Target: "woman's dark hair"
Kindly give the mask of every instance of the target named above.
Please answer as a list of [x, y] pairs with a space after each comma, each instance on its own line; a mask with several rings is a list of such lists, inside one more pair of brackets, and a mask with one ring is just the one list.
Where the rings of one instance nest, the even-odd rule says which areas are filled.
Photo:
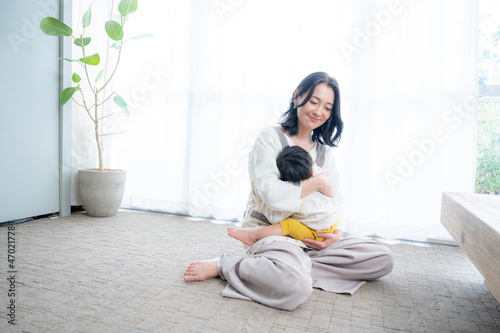
[[[334, 98], [333, 105], [329, 119], [321, 126], [313, 130], [312, 137], [312, 141], [315, 143], [325, 144], [331, 147], [335, 147], [340, 140], [343, 127], [343, 122], [341, 118], [340, 107], [340, 93], [338, 83], [335, 79], [324, 72], [316, 72], [309, 75], [301, 81], [297, 88], [298, 92], [297, 96], [292, 96], [288, 109], [281, 117], [280, 125], [292, 136], [298, 134], [298, 122], [297, 109], [307, 103], [313, 94], [315, 89], [318, 84], [324, 83], [332, 89], [334, 93]], [[307, 93], [302, 103], [295, 106], [294, 99]]]
[[313, 165], [313, 160], [309, 153], [300, 146], [285, 146], [278, 156], [276, 162], [280, 175], [280, 179], [284, 181], [289, 181], [296, 184], [303, 180], [310, 178]]

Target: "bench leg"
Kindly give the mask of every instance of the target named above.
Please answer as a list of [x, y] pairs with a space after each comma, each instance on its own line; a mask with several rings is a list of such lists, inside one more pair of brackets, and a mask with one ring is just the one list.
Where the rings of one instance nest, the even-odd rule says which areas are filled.
[[500, 286], [495, 286], [494, 284], [490, 284], [487, 280], [484, 280], [485, 284], [492, 294], [496, 299], [500, 304]]

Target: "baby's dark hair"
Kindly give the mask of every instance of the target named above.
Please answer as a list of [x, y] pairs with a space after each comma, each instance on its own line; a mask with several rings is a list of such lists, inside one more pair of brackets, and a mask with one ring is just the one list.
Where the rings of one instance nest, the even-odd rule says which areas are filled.
[[308, 152], [299, 146], [285, 146], [278, 156], [276, 162], [280, 175], [280, 179], [284, 181], [289, 181], [297, 184], [301, 181], [311, 177], [311, 171], [313, 166], [313, 162], [312, 158]]

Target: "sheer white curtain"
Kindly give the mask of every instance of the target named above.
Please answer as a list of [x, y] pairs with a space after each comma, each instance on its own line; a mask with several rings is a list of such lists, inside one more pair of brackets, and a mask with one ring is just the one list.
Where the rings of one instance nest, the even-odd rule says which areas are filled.
[[450, 237], [440, 224], [440, 201], [442, 191], [473, 191], [475, 163], [475, 90], [476, 85], [475, 38], [476, 8], [473, 0], [447, 1], [348, 1], [264, 0], [172, 1], [142, 1], [127, 26], [132, 35], [147, 32], [154, 33], [155, 37], [131, 42], [124, 51], [122, 69], [113, 88], [129, 101], [132, 116], [120, 118], [116, 128], [128, 128], [126, 133], [112, 138], [107, 147], [109, 167], [127, 169], [128, 177], [123, 207], [228, 219], [241, 219], [248, 193], [247, 154], [260, 128], [275, 124], [300, 80], [312, 71], [326, 71], [340, 82], [345, 130], [336, 154], [341, 167], [342, 187], [346, 198], [347, 232], [360, 235], [376, 234], [385, 237], [419, 240]]
[[[385, 237], [424, 240], [428, 238], [450, 238], [440, 223], [440, 204], [443, 191], [474, 192], [475, 161], [476, 61], [476, 6], [474, 1], [402, 1], [391, 21], [360, 53], [352, 56], [350, 84], [344, 90], [347, 94], [345, 101], [346, 131], [343, 144], [348, 217], [348, 231], [357, 234], [377, 234]], [[381, 7], [365, 8], [361, 28], [366, 31], [373, 20], [373, 13], [380, 13]]]

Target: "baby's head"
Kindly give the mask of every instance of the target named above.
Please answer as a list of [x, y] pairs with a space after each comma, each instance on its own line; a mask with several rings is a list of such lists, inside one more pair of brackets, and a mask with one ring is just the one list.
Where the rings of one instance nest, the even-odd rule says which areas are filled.
[[285, 146], [278, 156], [276, 161], [278, 169], [280, 173], [280, 179], [284, 181], [289, 181], [296, 184], [303, 180], [310, 178], [312, 175], [313, 162], [312, 158], [308, 152], [299, 146]]

